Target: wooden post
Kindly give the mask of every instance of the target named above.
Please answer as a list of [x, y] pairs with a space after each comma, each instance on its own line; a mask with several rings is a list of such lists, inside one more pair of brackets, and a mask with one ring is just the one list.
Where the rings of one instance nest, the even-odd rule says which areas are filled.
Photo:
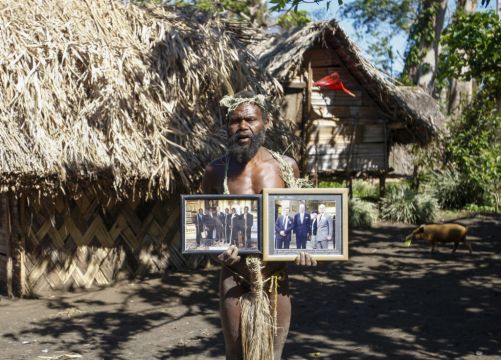
[[13, 193], [9, 193], [8, 196], [9, 220], [10, 247], [11, 271], [11, 291], [14, 296], [23, 296], [25, 292], [24, 289], [25, 280], [22, 276], [25, 274], [24, 267], [24, 251], [21, 239], [21, 232], [19, 224], [19, 200]]
[[[307, 166], [307, 136], [307, 127], [309, 120], [310, 116], [311, 104], [312, 84], [313, 76], [311, 65], [311, 61], [309, 61], [307, 70], [306, 87], [304, 93], [302, 115], [300, 129], [301, 138], [300, 159], [300, 169], [303, 174], [305, 173]], [[318, 156], [315, 154], [315, 158]]]
[[384, 196], [385, 194], [385, 188], [386, 172], [383, 172], [379, 177], [379, 196], [380, 198]]

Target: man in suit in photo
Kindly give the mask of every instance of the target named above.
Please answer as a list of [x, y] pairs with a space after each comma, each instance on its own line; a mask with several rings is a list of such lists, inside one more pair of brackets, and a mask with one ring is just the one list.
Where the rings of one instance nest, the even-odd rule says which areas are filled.
[[328, 242], [334, 239], [334, 229], [333, 218], [329, 214], [325, 212], [325, 205], [321, 204], [319, 207], [319, 211], [317, 233], [317, 249], [328, 249]]
[[250, 212], [249, 214], [249, 210], [248, 206], [245, 206], [244, 209], [243, 220], [244, 228], [245, 242], [244, 240], [245, 247], [251, 247], [251, 232], [253, 224], [253, 216]]
[[318, 221], [317, 214], [316, 212], [312, 212], [311, 215], [311, 245], [313, 249], [317, 249], [317, 237]]
[[204, 214], [202, 209], [200, 208], [194, 218], [193, 221], [196, 227], [196, 242], [198, 248], [201, 245], [202, 233], [204, 229]]
[[310, 222], [310, 215], [305, 210], [305, 204], [300, 202], [299, 207], [299, 212], [294, 216], [293, 225], [293, 231], [296, 235], [296, 243], [297, 249], [306, 249], [306, 243], [311, 233]]
[[213, 232], [214, 234], [215, 224], [215, 217], [213, 212], [211, 209], [207, 209], [205, 213], [204, 220], [205, 229], [207, 230], [207, 243], [210, 247], [212, 244], [212, 240], [214, 239]]
[[219, 207], [216, 207], [216, 218], [217, 216], [216, 223], [216, 227], [217, 241], [221, 243], [223, 243], [225, 238], [224, 228], [225, 220], [225, 215], [222, 211], [221, 212]]
[[282, 215], [278, 217], [276, 221], [275, 228], [275, 235], [276, 243], [275, 245], [277, 249], [289, 249], [291, 238], [291, 232], [293, 229], [293, 220], [291, 216], [289, 216], [289, 205], [284, 205]]
[[231, 214], [229, 208], [226, 208], [225, 211], [225, 217], [224, 221], [225, 231], [225, 243], [228, 243], [228, 245], [231, 241]]

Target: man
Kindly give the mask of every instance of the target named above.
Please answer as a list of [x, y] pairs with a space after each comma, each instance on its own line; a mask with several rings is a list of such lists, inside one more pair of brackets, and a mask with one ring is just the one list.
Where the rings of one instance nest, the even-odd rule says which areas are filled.
[[293, 229], [293, 219], [289, 215], [289, 205], [284, 205], [282, 209], [282, 215], [277, 218], [275, 225], [275, 247], [278, 249], [289, 249], [291, 240], [291, 233]]
[[215, 207], [215, 227], [216, 237], [215, 237], [218, 244], [220, 244], [224, 242], [224, 219], [225, 215], [221, 212], [219, 207]]
[[299, 209], [299, 213], [294, 216], [293, 231], [296, 235], [296, 245], [297, 249], [306, 249], [306, 243], [311, 234], [310, 223], [310, 214], [306, 213], [305, 208], [305, 204], [300, 202]]
[[243, 218], [241, 214], [240, 213], [240, 208], [241, 207], [237, 206], [232, 209], [233, 210], [231, 223], [232, 231], [232, 235], [231, 239], [232, 243], [233, 244], [238, 247], [240, 247], [242, 242], [243, 236]]
[[[259, 194], [264, 187], [276, 188], [284, 188], [286, 184], [283, 179], [280, 165], [270, 151], [263, 147], [266, 129], [269, 125], [264, 99], [251, 93], [239, 93], [235, 97], [226, 99], [225, 106], [228, 110], [226, 118], [226, 128], [228, 136], [228, 155], [218, 159], [209, 164], [204, 175], [202, 186], [204, 193]], [[221, 270], [220, 287], [220, 302], [221, 318], [225, 342], [226, 358], [229, 360], [242, 358], [242, 346], [240, 336], [240, 319], [241, 307], [239, 298], [250, 289], [233, 274], [234, 271], [249, 280], [249, 272], [245, 263], [238, 254], [238, 247], [230, 246], [228, 250], [217, 257], [224, 265]], [[276, 323], [277, 329], [273, 340], [274, 359], [280, 360], [290, 323], [291, 309], [287, 276], [283, 276], [278, 283], [278, 294], [275, 306], [277, 313]], [[266, 263], [262, 270], [263, 277], [268, 278], [285, 267], [282, 263]], [[302, 265], [316, 265], [316, 261], [307, 254], [301, 253], [296, 259], [296, 263]], [[284, 158], [292, 169], [295, 177], [299, 177], [299, 171], [295, 161], [289, 158]]]
[[228, 243], [228, 245], [231, 241], [231, 215], [229, 211], [229, 208], [225, 208], [224, 228], [225, 230], [225, 243]]
[[244, 229], [244, 233], [245, 237], [244, 246], [250, 248], [251, 246], [251, 234], [253, 223], [253, 216], [250, 212], [249, 214], [249, 210], [248, 206], [245, 206], [244, 209], [243, 219]]
[[316, 212], [312, 212], [311, 217], [311, 245], [313, 249], [317, 249], [317, 230], [318, 226], [317, 219], [317, 214]]
[[317, 249], [328, 249], [328, 242], [334, 238], [334, 234], [333, 219], [329, 214], [325, 212], [325, 205], [321, 204], [319, 207], [318, 225], [317, 232]]
[[207, 232], [207, 238], [206, 245], [210, 246], [212, 245], [214, 228], [215, 228], [215, 223], [213, 214], [210, 208], [209, 210], [205, 210], [204, 217], [204, 227]]
[[202, 233], [204, 230], [204, 214], [202, 209], [200, 208], [197, 213], [193, 220], [194, 225], [195, 223], [196, 229], [196, 242], [198, 248], [201, 245]]

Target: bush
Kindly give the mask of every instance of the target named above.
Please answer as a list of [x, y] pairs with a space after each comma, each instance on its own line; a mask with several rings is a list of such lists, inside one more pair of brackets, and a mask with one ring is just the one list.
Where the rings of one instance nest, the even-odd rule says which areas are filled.
[[347, 186], [341, 181], [320, 181], [319, 184], [318, 188], [344, 188]]
[[349, 221], [350, 227], [371, 227], [373, 223], [377, 220], [377, 211], [376, 206], [372, 203], [358, 199], [359, 198], [354, 198], [349, 201]]
[[394, 187], [389, 189], [381, 201], [381, 217], [386, 220], [400, 222], [415, 224], [433, 222], [436, 216], [438, 205], [436, 200], [429, 194], [419, 194], [407, 186], [402, 186], [400, 187]]
[[353, 197], [362, 199], [367, 200], [377, 201], [379, 194], [379, 190], [377, 186], [368, 182], [361, 180], [354, 180], [352, 187]]

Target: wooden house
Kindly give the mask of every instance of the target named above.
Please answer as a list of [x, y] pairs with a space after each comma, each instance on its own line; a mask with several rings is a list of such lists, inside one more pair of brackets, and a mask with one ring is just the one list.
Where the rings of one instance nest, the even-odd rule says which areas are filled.
[[0, 15], [0, 89], [0, 268], [0, 288], [7, 293], [22, 296], [60, 289], [86, 288], [110, 284], [119, 278], [164, 271], [168, 267], [193, 266], [197, 258], [183, 257], [179, 250], [180, 194], [197, 191], [204, 166], [224, 151], [225, 133], [221, 126], [220, 98], [226, 94], [223, 82], [232, 83], [236, 90], [246, 87], [278, 97], [279, 89], [259, 68], [242, 43], [218, 20], [187, 16], [162, 7], [139, 7], [111, 1], [94, 2], [91, 9], [85, 1], [68, 0], [62, 8], [58, 0], [28, 1], [3, 3]]
[[[443, 118], [434, 100], [419, 88], [398, 86], [395, 81], [377, 69], [362, 56], [361, 52], [335, 21], [314, 24], [281, 36], [273, 37], [266, 43], [259, 44], [253, 50], [259, 57], [260, 64], [282, 83], [285, 95], [282, 107], [282, 114], [286, 119], [295, 123], [297, 133], [302, 139], [301, 166], [304, 173], [338, 175], [350, 178], [354, 176], [384, 176], [388, 173], [406, 171], [400, 164], [401, 157], [392, 156], [392, 149], [396, 149], [398, 144], [427, 144], [436, 133], [438, 124], [442, 122]], [[313, 83], [336, 71], [342, 82], [355, 96], [339, 91], [316, 87]]]

